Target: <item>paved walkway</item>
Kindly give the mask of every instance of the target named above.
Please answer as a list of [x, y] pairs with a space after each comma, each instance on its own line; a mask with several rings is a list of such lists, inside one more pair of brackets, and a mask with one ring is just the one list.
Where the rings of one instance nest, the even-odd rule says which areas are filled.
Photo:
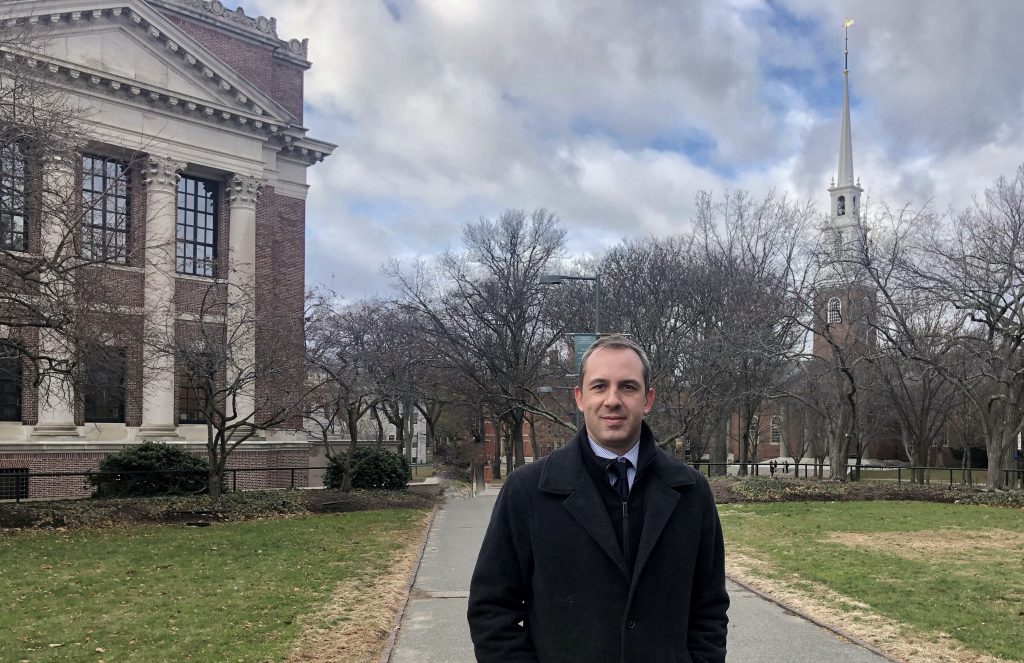
[[[470, 577], [497, 492], [492, 489], [477, 497], [449, 501], [436, 515], [390, 663], [475, 663], [465, 615]], [[785, 661], [793, 663], [828, 661], [832, 663], [879, 663], [886, 660], [858, 646], [838, 639], [832, 634], [730, 582], [728, 588], [731, 600], [728, 644], [729, 662], [755, 663]]]

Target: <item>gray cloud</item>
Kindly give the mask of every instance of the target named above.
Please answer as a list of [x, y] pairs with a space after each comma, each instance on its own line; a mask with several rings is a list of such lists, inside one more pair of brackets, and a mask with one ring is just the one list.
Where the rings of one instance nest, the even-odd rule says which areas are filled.
[[828, 180], [835, 173], [842, 77], [842, 19], [851, 12], [851, 74], [855, 167], [873, 201], [963, 205], [1001, 173], [1011, 173], [1024, 154], [1023, 42], [1015, 33], [1024, 22], [1024, 5], [1014, 0], [820, 3], [814, 0], [704, 2], [544, 0], [486, 3], [452, 0], [394, 0], [390, 3], [265, 0], [245, 9], [276, 16], [282, 37], [309, 37], [313, 67], [307, 76], [306, 96], [312, 133], [341, 145], [316, 171], [307, 214], [309, 281], [321, 281], [334, 274], [337, 288], [352, 296], [386, 287], [378, 268], [390, 256], [432, 255], [457, 242], [462, 223], [510, 207], [549, 207], [569, 225], [571, 251], [594, 252], [626, 236], [676, 233], [686, 224], [696, 191], [746, 188], [759, 195], [773, 189], [823, 203]]

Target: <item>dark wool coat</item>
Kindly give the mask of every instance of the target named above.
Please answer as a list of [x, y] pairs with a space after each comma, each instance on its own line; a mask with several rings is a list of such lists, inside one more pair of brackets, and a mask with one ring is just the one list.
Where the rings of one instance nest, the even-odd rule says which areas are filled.
[[478, 663], [643, 663], [716, 662], [725, 660], [728, 598], [725, 587], [723, 538], [709, 483], [700, 473], [657, 448], [651, 431], [644, 423], [641, 440], [643, 459], [634, 489], [644, 490], [644, 521], [635, 565], [631, 577], [607, 510], [585, 465], [581, 445], [588, 444], [585, 430], [548, 457], [521, 467], [509, 475], [496, 502], [471, 583], [468, 617]]

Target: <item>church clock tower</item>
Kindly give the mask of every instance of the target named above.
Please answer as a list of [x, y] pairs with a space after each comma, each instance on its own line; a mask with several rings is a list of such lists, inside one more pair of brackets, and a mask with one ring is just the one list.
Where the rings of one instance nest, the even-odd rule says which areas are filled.
[[813, 352], [815, 356], [826, 358], [833, 356], [835, 345], [862, 352], [872, 350], [876, 343], [876, 336], [869, 317], [873, 314], [876, 298], [874, 289], [869, 286], [859, 266], [859, 259], [867, 245], [867, 233], [861, 217], [861, 203], [863, 190], [854, 178], [849, 94], [848, 29], [854, 20], [848, 19], [843, 26], [846, 33], [844, 44], [843, 98], [837, 178], [828, 189], [831, 200], [830, 211], [822, 232], [819, 246], [820, 264], [815, 283], [815, 301], [816, 313]]

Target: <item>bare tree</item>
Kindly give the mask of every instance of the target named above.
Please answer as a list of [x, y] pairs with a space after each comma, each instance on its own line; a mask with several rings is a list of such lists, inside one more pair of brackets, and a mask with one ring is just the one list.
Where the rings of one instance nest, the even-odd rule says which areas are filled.
[[405, 304], [425, 321], [424, 329], [450, 365], [456, 367], [466, 385], [488, 395], [496, 417], [507, 426], [512, 446], [514, 466], [525, 462], [522, 437], [526, 411], [539, 405], [534, 391], [546, 367], [548, 352], [561, 341], [568, 327], [553, 315], [551, 289], [539, 284], [539, 276], [558, 267], [566, 236], [553, 213], [540, 209], [529, 215], [519, 210], [507, 210], [495, 220], [483, 219], [466, 225], [463, 235], [464, 251], [443, 254], [432, 271], [421, 265], [410, 273], [393, 264], [391, 272]]
[[[341, 491], [350, 491], [354, 474], [367, 459], [356, 461], [354, 457], [361, 434], [360, 422], [368, 415], [376, 418], [377, 447], [383, 444], [383, 427], [377, 407], [380, 391], [375, 375], [376, 343], [383, 303], [371, 300], [343, 305], [332, 292], [317, 292], [310, 295], [307, 318], [307, 357], [316, 387], [308, 401], [308, 428], [323, 441], [328, 458], [332, 460], [339, 458], [342, 475]], [[339, 428], [348, 434], [346, 453], [340, 454], [330, 441]]]
[[957, 352], [965, 359], [958, 370], [929, 358], [928, 352], [912, 346], [908, 352], [914, 359], [929, 363], [950, 380], [973, 407], [985, 433], [988, 456], [987, 486], [998, 489], [1005, 486], [1004, 468], [1010, 467], [1014, 445], [1024, 426], [1024, 243], [1024, 168], [1023, 164], [1012, 178], [1002, 177], [967, 209], [929, 227], [932, 232], [922, 232], [909, 259], [898, 264], [903, 277], [933, 300], [949, 302], [951, 307], [946, 344], [958, 346]]
[[[294, 420], [301, 415], [303, 404], [316, 387], [304, 380], [305, 362], [290, 351], [291, 339], [301, 333], [303, 321], [257, 316], [253, 288], [226, 284], [213, 284], [208, 287], [190, 319], [180, 320], [167, 334], [148, 334], [144, 339], [151, 362], [176, 366], [180, 385], [187, 396], [178, 404], [188, 417], [205, 423], [207, 431], [206, 447], [209, 464], [209, 492], [214, 497], [221, 495], [230, 455], [243, 443]], [[231, 300], [233, 311], [228, 315], [228, 288], [237, 287], [239, 291]], [[256, 347], [257, 335], [261, 340], [259, 353], [246, 351]], [[272, 382], [278, 387], [270, 391], [260, 387]]]

